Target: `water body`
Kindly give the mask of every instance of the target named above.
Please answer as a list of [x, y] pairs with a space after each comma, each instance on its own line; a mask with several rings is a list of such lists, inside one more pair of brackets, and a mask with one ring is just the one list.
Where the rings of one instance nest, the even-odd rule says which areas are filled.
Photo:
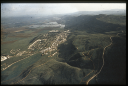
[[30, 25], [29, 28], [33, 28], [46, 27], [57, 27], [64, 28], [65, 26], [66, 25], [59, 24], [56, 22], [48, 22], [50, 23], [46, 23], [41, 25]]

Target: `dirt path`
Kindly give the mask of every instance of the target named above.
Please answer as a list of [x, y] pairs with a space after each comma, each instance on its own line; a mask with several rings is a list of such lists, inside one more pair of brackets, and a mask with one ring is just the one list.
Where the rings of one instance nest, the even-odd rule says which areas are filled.
[[5, 70], [14, 64], [23, 60], [33, 55], [35, 54], [33, 54], [29, 56], [19, 60], [15, 62], [14, 62], [6, 67], [1, 70], [3, 71]]
[[[95, 49], [90, 49], [92, 50], [88, 51], [87, 55], [91, 56], [87, 59], [89, 59], [93, 64], [93, 66], [94, 70], [93, 70], [84, 77], [82, 78], [79, 84], [82, 82], [87, 82], [82, 80], [89, 75], [93, 72], [94, 72], [95, 68], [94, 63], [91, 59], [91, 57], [93, 55], [88, 54], [91, 53], [89, 52]], [[84, 54], [83, 55], [86, 57]]]
[[[112, 37], [113, 37], [115, 36], [110, 36], [111, 43], [104, 48], [102, 56], [103, 62], [103, 63], [98, 73], [89, 78], [86, 82], [86, 85], [88, 85], [88, 83], [100, 73], [104, 65], [104, 57], [105, 49], [110, 46], [111, 46], [113, 41], [112, 42]], [[119, 35], [117, 34], [121, 34], [121, 33], [117, 33], [116, 37], [117, 36]]]

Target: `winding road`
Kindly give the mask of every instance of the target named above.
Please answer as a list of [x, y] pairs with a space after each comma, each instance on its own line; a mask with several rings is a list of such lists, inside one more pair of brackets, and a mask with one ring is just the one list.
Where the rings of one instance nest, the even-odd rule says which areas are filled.
[[[112, 42], [112, 37], [113, 37], [115, 36], [110, 36], [111, 43], [104, 48], [102, 56], [103, 62], [103, 63], [98, 73], [89, 78], [86, 82], [86, 85], [88, 85], [88, 83], [100, 73], [104, 65], [104, 57], [105, 49], [110, 46], [111, 46], [113, 41]], [[117, 33], [116, 37], [117, 36], [119, 35], [117, 34], [121, 34], [121, 33]]]

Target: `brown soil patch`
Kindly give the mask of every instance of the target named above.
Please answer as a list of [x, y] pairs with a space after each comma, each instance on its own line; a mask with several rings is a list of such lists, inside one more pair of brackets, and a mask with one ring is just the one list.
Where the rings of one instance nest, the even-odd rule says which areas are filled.
[[55, 28], [52, 27], [46, 27], [42, 29], [37, 29], [32, 33], [36, 33], [46, 30], [51, 30]]
[[8, 35], [8, 37], [14, 37], [25, 38], [30, 37], [34, 34], [30, 33], [30, 34], [23, 33], [16, 33], [18, 34]]
[[13, 36], [8, 36], [10, 37], [14, 37], [25, 38], [30, 37], [32, 36], [24, 35], [17, 35]]
[[22, 31], [27, 30], [26, 27], [16, 27], [12, 28], [9, 28], [5, 29], [5, 32], [14, 33], [15, 31], [22, 30]]
[[16, 42], [18, 40], [15, 40], [13, 41], [1, 42], [1, 44], [7, 44]]

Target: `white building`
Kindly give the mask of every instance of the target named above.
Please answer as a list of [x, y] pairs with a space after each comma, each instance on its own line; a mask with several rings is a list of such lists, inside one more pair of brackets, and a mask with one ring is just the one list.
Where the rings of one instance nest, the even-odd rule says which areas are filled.
[[1, 56], [1, 61], [3, 61], [7, 59], [7, 57], [5, 56]]

